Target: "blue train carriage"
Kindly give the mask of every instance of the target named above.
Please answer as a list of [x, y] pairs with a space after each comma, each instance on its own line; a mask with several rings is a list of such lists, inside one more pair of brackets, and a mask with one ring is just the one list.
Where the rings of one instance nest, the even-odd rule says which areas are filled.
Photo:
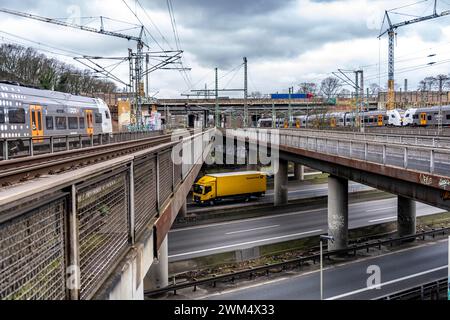
[[[112, 125], [111, 114], [109, 109], [105, 102], [100, 99], [79, 96], [58, 92], [37, 89], [6, 83], [0, 83], [0, 138], [7, 138], [40, 137], [82, 135], [94, 135], [102, 133], [107, 133], [112, 134]], [[36, 139], [36, 142], [42, 142], [42, 139]]]

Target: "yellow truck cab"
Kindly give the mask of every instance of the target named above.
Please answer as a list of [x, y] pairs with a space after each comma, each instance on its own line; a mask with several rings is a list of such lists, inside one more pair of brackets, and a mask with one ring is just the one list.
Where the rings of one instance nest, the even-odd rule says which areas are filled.
[[213, 204], [225, 198], [243, 198], [248, 199], [252, 196], [262, 197], [265, 194], [267, 186], [267, 178], [266, 173], [254, 171], [246, 171], [244, 172], [238, 172], [214, 174], [208, 174], [199, 179], [193, 188], [193, 200], [195, 203], [204, 204], [204, 203]]

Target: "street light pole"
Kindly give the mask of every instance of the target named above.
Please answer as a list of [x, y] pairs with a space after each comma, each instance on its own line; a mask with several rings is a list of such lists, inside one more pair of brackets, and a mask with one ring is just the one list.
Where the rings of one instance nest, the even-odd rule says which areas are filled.
[[326, 235], [321, 235], [320, 238], [320, 300], [323, 300], [323, 241], [329, 241], [334, 242], [334, 238], [332, 236]]
[[291, 128], [292, 128], [292, 112], [291, 99], [291, 95], [293, 92], [293, 87], [291, 88], [290, 86], [289, 91], [289, 96], [288, 100], [289, 98], [288, 113], [289, 123], [288, 127]]
[[323, 247], [322, 238], [320, 241], [320, 300], [323, 300]]

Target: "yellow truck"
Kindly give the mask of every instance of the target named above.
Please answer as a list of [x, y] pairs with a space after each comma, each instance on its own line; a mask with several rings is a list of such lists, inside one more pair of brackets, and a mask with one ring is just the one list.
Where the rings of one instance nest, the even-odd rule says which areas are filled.
[[246, 171], [244, 172], [238, 172], [214, 174], [208, 174], [199, 179], [193, 188], [193, 202], [200, 204], [208, 204], [212, 205], [221, 200], [227, 198], [242, 198], [248, 200], [253, 196], [261, 197], [265, 194], [267, 186], [267, 178], [266, 173], [254, 171]]

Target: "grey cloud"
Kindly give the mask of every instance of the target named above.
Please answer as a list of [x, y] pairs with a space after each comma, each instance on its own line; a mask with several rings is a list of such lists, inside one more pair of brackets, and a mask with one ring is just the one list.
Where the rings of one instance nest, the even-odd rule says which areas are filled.
[[[220, 0], [216, 1], [210, 0], [200, 0], [178, 1], [174, 0], [172, 1], [174, 9], [188, 15], [192, 12], [198, 12], [207, 13], [212, 18], [219, 16], [242, 15], [269, 14], [277, 10], [285, 7], [295, 2], [295, 0]], [[161, 0], [157, 1], [145, 1], [145, 5], [147, 5], [151, 8], [163, 9], [167, 8], [165, 0]]]

